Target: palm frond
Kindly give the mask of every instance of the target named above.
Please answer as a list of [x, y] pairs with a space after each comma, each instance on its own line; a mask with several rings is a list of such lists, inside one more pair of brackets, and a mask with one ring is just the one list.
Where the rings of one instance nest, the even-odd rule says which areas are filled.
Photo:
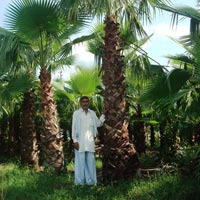
[[90, 40], [95, 38], [95, 34], [93, 33], [89, 35], [86, 35], [76, 38], [72, 41], [73, 45], [83, 42]]
[[100, 79], [100, 78], [98, 75], [98, 70], [96, 69], [91, 69], [81, 68], [79, 67], [76, 73], [72, 74], [69, 81], [67, 83], [75, 94], [77, 94], [77, 96], [87, 95], [90, 96], [96, 93], [97, 91], [97, 87], [101, 84]]
[[35, 66], [37, 62], [36, 54], [31, 47], [30, 44], [26, 42], [21, 38], [15, 34], [8, 31], [6, 29], [0, 28], [0, 64], [4, 67], [10, 69], [10, 70], [12, 73], [22, 69], [22, 67], [26, 66], [27, 69], [30, 69], [34, 62]]
[[168, 104], [173, 102], [184, 95], [189, 91], [187, 90], [183, 90], [183, 86], [184, 86], [191, 76], [191, 74], [187, 71], [180, 69], [175, 69], [166, 74], [164, 74], [158, 77], [151, 80], [144, 91], [140, 99], [140, 101], [144, 103], [157, 104], [164, 104], [162, 105]]
[[179, 54], [175, 55], [169, 55], [165, 56], [165, 57], [174, 61], [178, 61], [180, 63], [186, 63], [191, 65], [195, 64], [194, 59], [193, 59], [190, 57], [183, 54]]
[[139, 2], [138, 9], [138, 14], [140, 18], [141, 18], [143, 22], [147, 23], [152, 21], [152, 14], [151, 16], [152, 10], [155, 14], [156, 12], [156, 7], [159, 7], [161, 5], [170, 5], [170, 0], [143, 0]]
[[182, 16], [187, 17], [191, 19], [190, 22], [190, 35], [193, 40], [199, 33], [200, 14], [199, 10], [196, 9], [189, 6], [173, 7], [171, 7], [167, 5], [159, 5], [158, 7], [166, 11], [168, 11], [172, 13], [172, 15], [171, 22], [172, 26], [177, 25], [179, 21], [179, 15]]
[[9, 6], [7, 10], [6, 20], [6, 24], [9, 30], [20, 35], [25, 38], [33, 40], [38, 39], [41, 35], [41, 33], [45, 33], [49, 37], [57, 38], [58, 34], [63, 28], [62, 23], [64, 26], [64, 18], [62, 18], [58, 8], [58, 4], [55, 1], [51, 0], [25, 0], [27, 1], [22, 0], [18, 0], [9, 5]]
[[184, 36], [183, 36], [178, 39], [170, 37], [169, 38], [176, 43], [186, 50], [188, 53], [191, 53], [191, 49], [192, 49], [194, 43], [193, 42], [191, 39], [191, 35], [186, 35]]
[[185, 6], [173, 7], [166, 5], [162, 4], [158, 4], [157, 7], [163, 10], [168, 11], [175, 14], [173, 15], [175, 16], [179, 15], [183, 16], [198, 20], [199, 22], [200, 20], [200, 14], [196, 9], [189, 6]]
[[70, 55], [66, 56], [68, 57], [55, 58], [53, 61], [52, 57], [49, 64], [48, 63], [51, 72], [54, 72], [65, 68], [66, 67], [67, 67], [73, 64], [74, 60], [74, 56]]
[[72, 49], [73, 45], [74, 45], [90, 40], [94, 38], [95, 36], [95, 34], [91, 34], [89, 35], [78, 37], [73, 40], [69, 42], [68, 42], [61, 47], [57, 53], [57, 56], [62, 58], [66, 57], [70, 54], [72, 53]]
[[3, 104], [4, 103], [11, 101], [14, 97], [15, 98], [20, 95], [24, 92], [29, 88], [30, 88], [32, 80], [27, 77], [27, 74], [20, 74], [20, 75], [13, 77], [10, 78], [8, 82], [1, 82], [0, 85], [0, 100]]
[[97, 66], [100, 67], [103, 54], [104, 50], [103, 51], [104, 41], [103, 39], [105, 35], [104, 27], [106, 26], [102, 23], [97, 23], [99, 24], [95, 24], [92, 28], [91, 32], [94, 34], [95, 34], [95, 38], [91, 40], [90, 39], [87, 43], [88, 47], [88, 51], [92, 53], [93, 55], [94, 53], [94, 56]]

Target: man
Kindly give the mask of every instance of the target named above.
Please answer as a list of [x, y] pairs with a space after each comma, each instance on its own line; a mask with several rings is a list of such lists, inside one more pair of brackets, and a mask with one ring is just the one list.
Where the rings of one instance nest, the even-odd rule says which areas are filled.
[[88, 185], [96, 185], [97, 183], [96, 173], [95, 154], [94, 155], [95, 149], [95, 138], [97, 134], [97, 127], [102, 126], [104, 121], [105, 121], [105, 116], [103, 115], [98, 119], [94, 111], [89, 109], [89, 98], [86, 96], [84, 96], [80, 98], [80, 104], [81, 108], [80, 109], [75, 111], [73, 115], [72, 126], [72, 138], [74, 143], [75, 153], [75, 184], [78, 185], [82, 185], [86, 183]]

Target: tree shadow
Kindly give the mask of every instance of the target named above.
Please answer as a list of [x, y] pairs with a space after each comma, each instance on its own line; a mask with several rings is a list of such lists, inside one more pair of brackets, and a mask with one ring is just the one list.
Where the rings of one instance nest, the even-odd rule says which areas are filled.
[[158, 199], [167, 200], [199, 200], [200, 194], [200, 184], [191, 178], [178, 176], [179, 175], [167, 175], [161, 174], [154, 177], [150, 177], [145, 179], [140, 179], [136, 178], [131, 181], [124, 181], [121, 183], [116, 184], [104, 185], [100, 184], [96, 186], [75, 186], [74, 183], [73, 173], [61, 174], [57, 174], [46, 171], [41, 173], [36, 173], [33, 171], [28, 171], [23, 169], [16, 172], [9, 172], [9, 179], [10, 180], [6, 180], [7, 183], [5, 200], [115, 200], [132, 200], [130, 199], [139, 200], [154, 200]]

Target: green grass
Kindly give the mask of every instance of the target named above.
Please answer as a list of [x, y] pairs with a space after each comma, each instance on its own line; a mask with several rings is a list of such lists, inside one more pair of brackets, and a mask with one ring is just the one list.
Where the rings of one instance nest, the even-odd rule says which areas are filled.
[[0, 198], [2, 200], [132, 200], [130, 199], [139, 200], [185, 200], [200, 200], [200, 183], [189, 177], [182, 177], [176, 174], [161, 174], [154, 177], [144, 179], [140, 178], [137, 178], [131, 181], [122, 183], [117, 185], [110, 185], [106, 186], [100, 185], [91, 187], [85, 186], [74, 186], [72, 173], [59, 175], [48, 172], [37, 173], [25, 167], [22, 167], [16, 163], [11, 162], [0, 165]]

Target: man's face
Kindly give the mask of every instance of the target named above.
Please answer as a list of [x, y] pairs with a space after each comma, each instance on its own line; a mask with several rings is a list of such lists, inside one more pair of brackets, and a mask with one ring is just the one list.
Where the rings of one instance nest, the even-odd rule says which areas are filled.
[[89, 100], [87, 99], [82, 99], [80, 102], [80, 104], [82, 108], [82, 109], [87, 110], [89, 107]]

